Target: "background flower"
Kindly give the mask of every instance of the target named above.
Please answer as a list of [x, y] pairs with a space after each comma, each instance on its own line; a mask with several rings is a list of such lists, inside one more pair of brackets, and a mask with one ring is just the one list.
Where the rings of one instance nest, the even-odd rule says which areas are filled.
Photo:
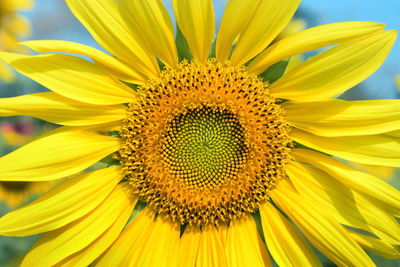
[[[33, 0], [24, 0], [20, 1], [10, 0], [2, 0], [0, 3], [0, 51], [27, 51], [21, 47], [17, 44], [20, 39], [29, 35], [30, 33], [30, 24], [28, 20], [24, 17], [20, 15], [20, 11], [31, 9], [33, 6]], [[14, 75], [6, 65], [0, 62], [0, 79], [7, 82], [11, 82], [14, 78]]]

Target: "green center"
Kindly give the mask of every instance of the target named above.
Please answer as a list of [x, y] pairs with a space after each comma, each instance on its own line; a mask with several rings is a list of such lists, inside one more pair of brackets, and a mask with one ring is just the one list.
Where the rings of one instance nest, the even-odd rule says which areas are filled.
[[235, 177], [240, 169], [243, 165], [247, 154], [247, 147], [245, 143], [244, 130], [238, 118], [232, 113], [225, 109], [205, 107], [191, 109], [174, 117], [163, 137], [163, 148], [162, 152], [163, 158], [173, 175], [183, 182], [190, 188], [213, 188]]

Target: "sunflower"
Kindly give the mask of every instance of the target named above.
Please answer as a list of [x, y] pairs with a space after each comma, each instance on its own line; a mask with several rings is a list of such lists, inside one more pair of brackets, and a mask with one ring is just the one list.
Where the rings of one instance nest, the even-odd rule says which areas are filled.
[[[17, 43], [20, 38], [26, 36], [30, 34], [30, 25], [28, 20], [24, 17], [17, 13], [21, 10], [27, 10], [33, 7], [33, 0], [0, 0], [0, 51], [11, 51], [22, 50], [19, 48]], [[0, 61], [0, 80], [10, 82], [14, 79], [14, 75], [4, 63]]]
[[[98, 161], [108, 162], [110, 166], [69, 179], [25, 207], [7, 214], [0, 219], [0, 234], [10, 236], [43, 234], [24, 259], [22, 266], [86, 266], [92, 263], [101, 266], [271, 266], [271, 257], [280, 266], [322, 266], [311, 244], [335, 263], [344, 266], [374, 266], [364, 249], [392, 258], [399, 258], [400, 228], [395, 217], [399, 217], [400, 193], [381, 179], [349, 167], [342, 160], [393, 167], [400, 166], [399, 130], [400, 126], [400, 102], [395, 100], [344, 101], [332, 98], [364, 80], [382, 64], [395, 41], [396, 31], [383, 31], [384, 25], [370, 22], [344, 22], [309, 28], [270, 44], [289, 22], [301, 1], [262, 0], [258, 1], [230, 0], [226, 7], [217, 36], [214, 42], [214, 14], [211, 0], [172, 0], [178, 31], [175, 39], [173, 24], [161, 0], [66, 0], [71, 10], [109, 55], [85, 45], [63, 41], [28, 41], [25, 45], [44, 54], [29, 56], [3, 52], [0, 56], [18, 71], [53, 91], [1, 99], [1, 116], [28, 115], [63, 125], [0, 159], [1, 179], [5, 181], [40, 181], [60, 179], [84, 170]], [[328, 46], [333, 46], [284, 73], [285, 59], [300, 53]], [[91, 57], [92, 62], [67, 53]]]

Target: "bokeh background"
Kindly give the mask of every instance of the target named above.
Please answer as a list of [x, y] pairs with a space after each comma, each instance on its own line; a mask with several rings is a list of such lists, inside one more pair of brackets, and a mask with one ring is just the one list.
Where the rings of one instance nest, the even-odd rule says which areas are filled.
[[[376, 21], [387, 25], [386, 29], [400, 30], [400, 0], [340, 0], [332, 1], [310, 0], [303, 0], [295, 17], [305, 21], [306, 27], [310, 27], [322, 24], [345, 21]], [[30, 20], [32, 25], [32, 35], [27, 39], [56, 40], [66, 40], [81, 43], [103, 50], [94, 40], [87, 31], [72, 14], [63, 0], [36, 0], [34, 9], [21, 13]], [[375, 99], [396, 98], [400, 97], [399, 91], [395, 83], [395, 76], [400, 74], [400, 41], [396, 41], [392, 51], [387, 59], [378, 71], [359, 85], [345, 93], [341, 97], [348, 100], [363, 99]], [[0, 156], [5, 155], [33, 138], [50, 129], [56, 127], [45, 122], [27, 117], [14, 117], [12, 118], [0, 118]], [[18, 263], [33, 244], [38, 237], [16, 238], [0, 237], [0, 266], [18, 266]], [[46, 89], [25, 77], [17, 74], [15, 82], [7, 84], [0, 81], [0, 97], [9, 97], [42, 91], [46, 91]], [[21, 199], [10, 200], [10, 196], [4, 193], [0, 188], [0, 216], [20, 206]], [[217, 28], [221, 19], [227, 0], [214, 0]], [[400, 261], [388, 260], [371, 254], [377, 266], [400, 266]], [[31, 201], [51, 185], [43, 185], [29, 190], [34, 193], [24, 202]], [[390, 183], [400, 189], [400, 173], [396, 171], [389, 179]], [[171, 0], [163, 0], [172, 15], [172, 9]], [[20, 185], [14, 185], [13, 190], [22, 190]], [[325, 259], [325, 266], [334, 266], [329, 261]], [[310, 52], [305, 58], [314, 54]]]

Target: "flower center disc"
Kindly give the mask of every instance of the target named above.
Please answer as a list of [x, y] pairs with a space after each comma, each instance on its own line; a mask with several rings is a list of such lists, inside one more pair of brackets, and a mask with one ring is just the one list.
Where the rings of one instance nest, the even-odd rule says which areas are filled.
[[188, 110], [173, 118], [164, 134], [161, 142], [162, 146], [162, 159], [173, 177], [177, 179], [191, 190], [202, 189], [214, 189], [227, 182], [238, 174], [246, 159], [247, 151], [247, 147], [245, 143], [244, 129], [235, 115], [227, 110], [223, 110], [216, 108], [202, 107]]
[[289, 135], [289, 128], [282, 115], [282, 110], [268, 91], [268, 85], [255, 76], [247, 73], [244, 68], [233, 67], [228, 63], [221, 63], [211, 60], [205, 64], [183, 62], [175, 69], [167, 69], [163, 71], [159, 80], [150, 81], [138, 89], [138, 100], [130, 104], [127, 117], [120, 132], [122, 139], [122, 146], [119, 152], [123, 170], [135, 193], [158, 213], [167, 215], [174, 222], [194, 224], [198, 225], [227, 223], [238, 216], [256, 211], [260, 202], [268, 200], [270, 191], [280, 179], [284, 178], [291, 142]]

